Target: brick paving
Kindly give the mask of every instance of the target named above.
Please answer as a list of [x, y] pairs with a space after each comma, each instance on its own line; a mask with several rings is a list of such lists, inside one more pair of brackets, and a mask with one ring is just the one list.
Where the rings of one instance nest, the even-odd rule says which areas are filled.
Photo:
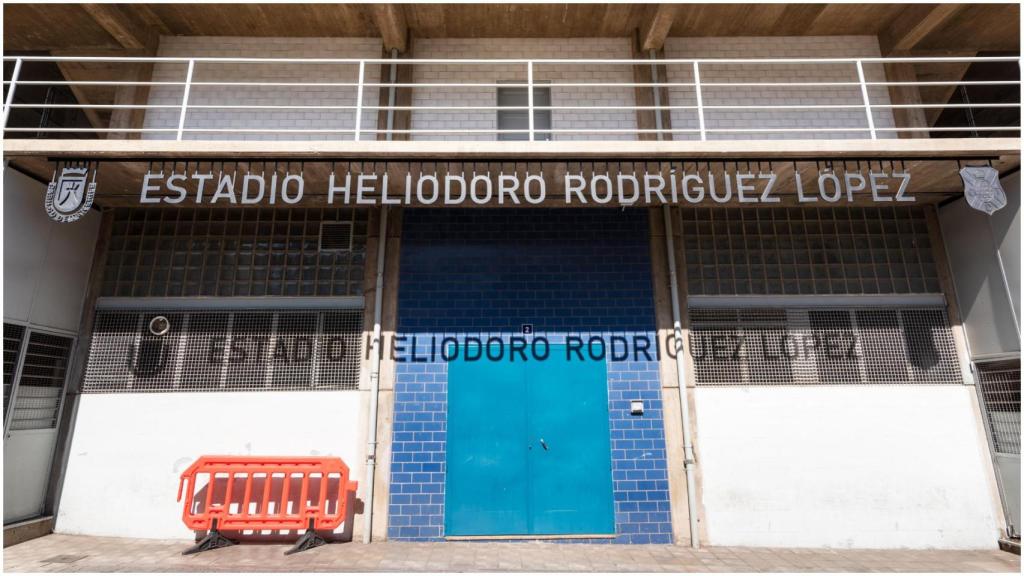
[[686, 547], [669, 545], [611, 545], [538, 542], [465, 542], [431, 543], [390, 542], [365, 545], [358, 543], [337, 543], [289, 556], [282, 555], [289, 546], [280, 544], [246, 544], [184, 557], [179, 553], [190, 545], [189, 541], [132, 539], [61, 535], [50, 535], [4, 549], [4, 572], [190, 572], [205, 571], [232, 572], [341, 572], [345, 571], [432, 572], [502, 571], [559, 572], [1005, 572], [1020, 573], [1020, 556], [997, 550], [944, 551], [940, 550], [857, 550], [749, 548], [716, 547], [695, 551]]

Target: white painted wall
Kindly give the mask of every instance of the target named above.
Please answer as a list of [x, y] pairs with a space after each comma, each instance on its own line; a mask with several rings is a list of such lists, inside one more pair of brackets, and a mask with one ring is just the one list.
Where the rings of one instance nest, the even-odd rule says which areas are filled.
[[355, 391], [286, 391], [262, 392], [115, 394], [82, 394], [55, 531], [59, 533], [152, 538], [191, 538], [193, 533], [182, 524], [182, 505], [176, 501], [180, 473], [202, 454], [267, 455], [328, 455], [341, 457], [350, 468], [352, 480], [362, 481], [365, 427], [360, 408], [363, 394]]
[[[269, 38], [247, 37], [165, 37], [160, 38], [158, 57], [332, 58], [381, 58], [382, 44], [380, 38]], [[355, 124], [355, 110], [313, 110], [193, 109], [188, 112], [186, 128], [352, 130]], [[355, 106], [357, 88], [342, 86], [290, 87], [286, 86], [192, 86], [189, 99], [190, 105], [280, 105], [303, 106]], [[194, 70], [193, 80], [199, 82], [219, 82], [342, 83], [357, 82], [359, 64], [241, 63], [199, 63]], [[326, 134], [208, 132], [186, 134], [185, 139], [208, 140], [353, 140], [353, 134]], [[156, 109], [146, 111], [145, 128], [178, 128], [179, 109]], [[181, 106], [183, 90], [181, 86], [155, 86], [150, 91], [149, 104]], [[162, 63], [154, 66], [153, 81], [185, 81], [187, 64]], [[362, 115], [362, 128], [376, 129], [377, 109], [366, 109]], [[363, 97], [363, 105], [377, 105], [379, 90], [366, 88]], [[367, 65], [365, 82], [379, 82], [379, 65]], [[149, 139], [175, 139], [174, 133], [154, 133], [144, 135]], [[373, 140], [376, 135], [364, 134], [362, 139]]]
[[4, 252], [3, 318], [7, 320], [77, 332], [79, 324], [101, 217], [95, 209], [75, 223], [57, 223], [48, 218], [44, 208], [46, 186], [13, 169], [7, 168], [3, 170], [3, 224]]
[[[706, 58], [843, 58], [880, 56], [877, 38], [873, 36], [810, 36], [806, 37], [741, 37], [667, 38], [665, 45], [665, 57], [669, 59]], [[778, 128], [778, 132], [738, 134], [709, 133], [709, 139], [745, 140], [782, 139], [870, 138], [868, 132], [849, 132], [838, 129], [868, 127], [864, 108], [848, 109], [786, 110], [705, 110], [706, 128]], [[703, 105], [863, 105], [863, 97], [859, 86], [839, 87], [703, 87]], [[729, 64], [701, 64], [701, 82], [856, 82], [858, 78], [854, 64]], [[672, 110], [672, 126], [676, 129], [694, 129], [698, 127], [696, 112], [692, 110]], [[696, 106], [695, 90], [690, 87], [674, 87], [669, 89], [671, 104], [681, 106]], [[667, 66], [669, 82], [693, 82], [692, 64]], [[878, 128], [896, 126], [890, 109], [876, 109], [873, 117]], [[883, 81], [886, 77], [880, 64], [867, 64], [864, 69], [866, 81]], [[888, 90], [882, 86], [868, 88], [872, 104], [889, 104]], [[791, 132], [786, 128], [837, 128], [826, 132]], [[686, 133], [673, 136], [678, 140], [699, 140], [699, 135]], [[879, 132], [879, 138], [896, 138], [896, 132]]]
[[985, 439], [973, 412], [970, 386], [898, 386], [800, 387], [698, 387], [695, 396], [707, 537], [711, 545], [786, 547], [889, 548], [995, 548], [1000, 532], [998, 503], [986, 471], [992, 467], [984, 452]]
[[[509, 39], [416, 39], [414, 46], [414, 58], [428, 59], [441, 58], [508, 59], [524, 58], [553, 59], [628, 59], [632, 57], [628, 38], [539, 39], [513, 38]], [[424, 64], [413, 67], [414, 81], [418, 83], [526, 82], [527, 76], [526, 64]], [[534, 68], [534, 82], [634, 82], [632, 65], [584, 64], [537, 64]], [[552, 129], [636, 129], [636, 116], [633, 110], [557, 110], [552, 112]], [[493, 87], [422, 87], [413, 90], [413, 106], [496, 106], [498, 90]], [[635, 103], [633, 87], [551, 87], [552, 106], [578, 105], [583, 106], [631, 106]], [[497, 110], [472, 111], [413, 111], [412, 129], [497, 129]], [[591, 133], [587, 134], [553, 134], [553, 140], [636, 140], [635, 133]], [[415, 140], [497, 140], [494, 134], [417, 134]]]

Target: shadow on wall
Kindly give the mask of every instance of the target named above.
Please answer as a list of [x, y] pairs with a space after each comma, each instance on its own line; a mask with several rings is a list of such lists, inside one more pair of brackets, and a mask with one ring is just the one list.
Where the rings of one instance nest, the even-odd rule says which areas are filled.
[[[250, 515], [266, 515], [271, 522], [279, 514], [295, 514], [300, 508], [304, 498], [306, 506], [317, 506], [323, 478], [310, 476], [307, 493], [314, 496], [302, 498], [302, 477], [271, 476], [268, 484], [268, 477], [257, 473], [249, 477], [238, 473], [231, 483], [227, 474], [217, 475], [211, 486], [208, 474], [199, 474], [195, 482], [202, 487], [195, 494], [192, 506], [193, 513], [220, 506], [227, 509], [226, 516], [243, 513]], [[269, 530], [251, 531], [220, 530], [226, 537], [243, 542], [262, 542], [267, 543], [292, 542], [306, 530]], [[354, 491], [346, 490], [345, 494], [348, 499], [345, 506], [346, 516], [343, 524], [332, 534], [320, 534], [331, 541], [348, 542], [352, 540], [353, 516], [363, 511], [363, 501], [356, 498]], [[339, 503], [337, 496], [341, 479], [337, 476], [327, 476], [325, 491], [325, 514], [337, 514]], [[197, 542], [206, 532], [197, 532]], [[229, 482], [231, 486], [230, 497], [228, 493]]]

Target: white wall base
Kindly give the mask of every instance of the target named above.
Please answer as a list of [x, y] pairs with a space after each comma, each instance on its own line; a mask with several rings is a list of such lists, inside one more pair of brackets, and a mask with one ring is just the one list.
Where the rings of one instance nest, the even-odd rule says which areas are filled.
[[59, 533], [127, 537], [192, 539], [193, 533], [182, 524], [182, 504], [176, 501], [180, 473], [202, 454], [275, 455], [339, 455], [350, 468], [350, 479], [362, 482], [364, 449], [360, 424], [361, 393], [354, 391], [283, 391], [265, 392], [114, 394], [85, 394], [81, 396], [66, 478], [55, 529]]
[[696, 408], [707, 538], [712, 545], [787, 547], [996, 549], [1000, 531], [998, 504], [984, 470], [991, 466], [984, 453], [985, 438], [979, 436], [971, 401], [972, 388], [965, 386], [700, 387], [696, 389]]

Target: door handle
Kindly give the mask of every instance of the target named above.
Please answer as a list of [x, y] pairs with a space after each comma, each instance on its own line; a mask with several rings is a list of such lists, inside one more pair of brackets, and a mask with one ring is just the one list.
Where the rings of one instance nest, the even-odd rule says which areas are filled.
[[540, 438], [540, 443], [543, 449], [546, 451], [548, 450], [548, 447], [544, 439], [542, 438]]

